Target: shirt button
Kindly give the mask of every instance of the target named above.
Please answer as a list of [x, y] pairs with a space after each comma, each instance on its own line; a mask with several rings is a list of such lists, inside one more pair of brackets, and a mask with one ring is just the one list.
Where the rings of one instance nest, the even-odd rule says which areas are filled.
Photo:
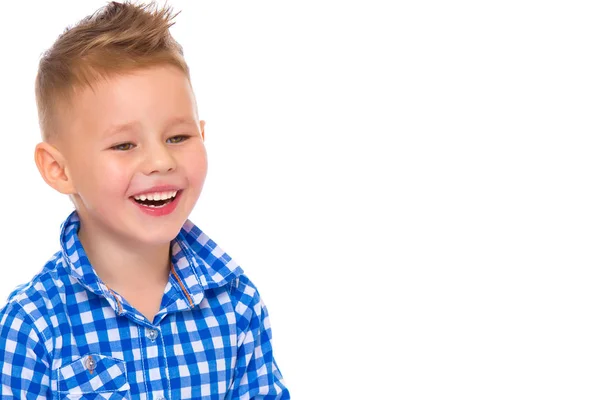
[[96, 364], [96, 363], [92, 356], [88, 356], [86, 360], [85, 361], [85, 365], [89, 372], [92, 373], [95, 368]]
[[158, 337], [158, 331], [154, 329], [146, 328], [146, 337], [153, 341]]

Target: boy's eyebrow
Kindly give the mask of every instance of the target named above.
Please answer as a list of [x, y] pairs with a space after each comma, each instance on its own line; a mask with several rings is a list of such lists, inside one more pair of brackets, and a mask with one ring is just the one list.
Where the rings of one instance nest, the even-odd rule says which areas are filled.
[[[135, 130], [140, 127], [140, 123], [137, 121], [121, 124], [111, 126], [104, 131], [103, 137], [109, 137], [117, 134], [122, 132]], [[176, 117], [169, 120], [165, 126], [165, 130], [171, 129], [175, 126], [180, 125], [188, 125], [197, 126], [197, 122], [195, 119], [187, 117]]]
[[139, 128], [140, 124], [140, 123], [136, 121], [132, 121], [134, 122], [124, 123], [125, 124], [112, 125], [104, 131], [103, 137], [110, 137], [119, 133], [126, 131], [131, 131], [137, 128]]
[[165, 130], [167, 130], [175, 126], [180, 125], [190, 125], [197, 126], [197, 122], [194, 118], [184, 117], [176, 117], [169, 120], [169, 121], [166, 125]]

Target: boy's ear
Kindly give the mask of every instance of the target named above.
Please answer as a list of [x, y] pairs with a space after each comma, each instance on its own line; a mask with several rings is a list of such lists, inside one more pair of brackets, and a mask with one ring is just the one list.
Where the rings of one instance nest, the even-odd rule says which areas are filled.
[[36, 146], [34, 156], [37, 167], [42, 177], [47, 184], [59, 192], [65, 194], [74, 194], [75, 192], [72, 182], [67, 173], [65, 159], [58, 149], [45, 142], [41, 142]]
[[201, 120], [199, 121], [200, 125], [202, 138], [203, 142], [205, 137], [204, 130], [205, 122], [204, 120]]

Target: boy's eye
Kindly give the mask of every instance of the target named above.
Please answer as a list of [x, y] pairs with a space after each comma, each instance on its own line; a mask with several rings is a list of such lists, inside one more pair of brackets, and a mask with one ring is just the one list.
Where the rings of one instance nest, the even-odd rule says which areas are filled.
[[190, 137], [187, 135], [180, 135], [169, 138], [167, 141], [169, 143], [179, 143], [184, 141], [188, 139]]
[[111, 147], [111, 149], [122, 151], [132, 150], [131, 149], [135, 146], [133, 145], [135, 144], [127, 142], [129, 143], [124, 143], [116, 145]]

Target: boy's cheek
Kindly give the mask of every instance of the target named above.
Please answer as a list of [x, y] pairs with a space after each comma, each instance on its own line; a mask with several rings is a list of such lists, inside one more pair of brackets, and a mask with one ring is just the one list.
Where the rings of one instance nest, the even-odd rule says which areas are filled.
[[194, 151], [187, 157], [191, 168], [190, 169], [193, 175], [197, 175], [198, 178], [202, 177], [203, 180], [206, 175], [208, 164], [206, 152], [203, 146], [201, 146]]

